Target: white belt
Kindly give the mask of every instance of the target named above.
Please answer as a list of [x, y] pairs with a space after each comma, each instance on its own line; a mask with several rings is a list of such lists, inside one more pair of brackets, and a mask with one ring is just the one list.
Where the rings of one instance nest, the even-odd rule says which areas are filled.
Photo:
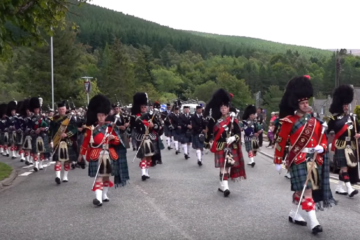
[[304, 153], [315, 153], [315, 148], [305, 148], [301, 151]]

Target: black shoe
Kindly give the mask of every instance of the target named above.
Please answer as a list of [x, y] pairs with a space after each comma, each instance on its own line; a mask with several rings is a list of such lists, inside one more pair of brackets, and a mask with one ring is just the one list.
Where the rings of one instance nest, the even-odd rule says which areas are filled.
[[254, 167], [255, 166], [255, 162], [253, 162], [252, 164], [251, 162], [251, 167]]
[[102, 206], [102, 204], [99, 200], [95, 198], [93, 201], [93, 204], [96, 206]]
[[68, 180], [64, 180], [61, 182], [68, 182]]
[[347, 195], [347, 192], [343, 192], [335, 191], [336, 194], [343, 195]]
[[11, 155], [7, 154], [5, 156], [9, 157]]
[[133, 148], [133, 151], [136, 151], [136, 148]]
[[187, 160], [189, 158], [187, 154], [184, 154], [185, 159]]
[[23, 158], [22, 160], [21, 158], [20, 162], [24, 162]]
[[150, 179], [150, 176], [146, 175], [145, 174], [146, 179]]
[[316, 235], [317, 233], [322, 232], [323, 232], [323, 230], [321, 226], [322, 225], [319, 225], [315, 226], [312, 230], [312, 234]]
[[198, 160], [198, 162], [197, 162], [199, 166], [202, 166], [202, 161]]
[[169, 145], [168, 150], [174, 149], [173, 148], [172, 149]]
[[230, 195], [230, 191], [227, 189], [222, 193], [224, 193], [224, 197], [228, 197]]
[[302, 226], [307, 226], [307, 222], [306, 221], [302, 221], [294, 220], [293, 219], [290, 215], [289, 217], [289, 222]]
[[175, 154], [178, 155], [179, 151], [176, 151]]
[[56, 177], [58, 178], [55, 178], [55, 182], [58, 184], [61, 184], [61, 182], [60, 178]]
[[148, 178], [147, 177], [146, 175], [142, 175], [142, 181], [144, 181]]
[[157, 164], [162, 164], [162, 161], [157, 161]]
[[353, 197], [354, 195], [358, 194], [358, 190], [354, 190], [350, 195], [349, 193], [349, 197]]
[[218, 188], [218, 191], [222, 193], [224, 192], [222, 189]]
[[103, 202], [109, 202], [111, 200], [107, 199], [103, 199]]
[[73, 164], [72, 162], [71, 167], [73, 171], [76, 167], [76, 164], [74, 163]]
[[27, 161], [25, 161], [25, 165], [29, 165], [31, 164]]
[[17, 157], [12, 156], [12, 159], [16, 159]]
[[33, 169], [36, 173], [38, 170], [38, 168], [34, 167]]

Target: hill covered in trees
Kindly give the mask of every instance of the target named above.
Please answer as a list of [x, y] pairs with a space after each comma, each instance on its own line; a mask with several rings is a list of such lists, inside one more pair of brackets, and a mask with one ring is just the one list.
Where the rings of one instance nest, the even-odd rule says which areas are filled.
[[[269, 112], [277, 110], [278, 102], [287, 83], [292, 77], [307, 74], [311, 76], [315, 92], [318, 98], [331, 93], [334, 87], [336, 72], [336, 55], [330, 51], [288, 45], [244, 37], [224, 36], [177, 30], [111, 10], [87, 4], [79, 8], [72, 7], [67, 17], [69, 23], [66, 29], [56, 29], [54, 36], [54, 55], [55, 97], [57, 101], [71, 97], [77, 105], [85, 105], [85, 96], [82, 75], [94, 77], [92, 95], [102, 92], [115, 101], [115, 93], [124, 104], [130, 103], [135, 92], [146, 91], [151, 99], [166, 102], [179, 97], [184, 100], [189, 98], [207, 101], [215, 89], [222, 87], [234, 94], [233, 105], [242, 109], [248, 104], [254, 104], [254, 93], [261, 91], [264, 105]], [[50, 69], [50, 50], [49, 45], [16, 49], [12, 62], [0, 63], [0, 91], [2, 100], [32, 96], [40, 94], [47, 103], [51, 100]], [[358, 84], [360, 77], [360, 58], [349, 54], [343, 49], [339, 54], [340, 83]], [[73, 22], [79, 27], [73, 29]]]

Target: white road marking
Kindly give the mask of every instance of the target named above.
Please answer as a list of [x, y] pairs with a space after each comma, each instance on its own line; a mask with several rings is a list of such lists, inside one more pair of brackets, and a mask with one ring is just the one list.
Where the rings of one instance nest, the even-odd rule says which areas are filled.
[[26, 172], [19, 175], [20, 176], [27, 176], [33, 173], [33, 171], [29, 171], [31, 172]]

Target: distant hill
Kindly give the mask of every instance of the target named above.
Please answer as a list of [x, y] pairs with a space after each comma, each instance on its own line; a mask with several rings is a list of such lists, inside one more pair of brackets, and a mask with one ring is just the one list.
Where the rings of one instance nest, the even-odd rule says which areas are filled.
[[68, 14], [68, 19], [79, 25], [81, 31], [78, 37], [81, 42], [88, 44], [95, 48], [105, 46], [106, 43], [112, 43], [115, 37], [120, 38], [122, 43], [135, 46], [146, 45], [151, 47], [155, 55], [159, 55], [160, 51], [169, 43], [179, 52], [184, 52], [188, 50], [205, 56], [209, 53], [217, 55], [227, 55], [231, 56], [242, 55], [247, 57], [252, 56], [255, 52], [280, 53], [284, 53], [288, 50], [297, 51], [301, 55], [308, 57], [327, 57], [332, 55], [331, 51], [317, 49], [306, 47], [283, 44], [269, 41], [245, 37], [226, 36], [211, 34], [178, 30], [125, 14], [90, 4], [85, 4], [81, 7], [72, 6], [70, 10], [73, 14]]

